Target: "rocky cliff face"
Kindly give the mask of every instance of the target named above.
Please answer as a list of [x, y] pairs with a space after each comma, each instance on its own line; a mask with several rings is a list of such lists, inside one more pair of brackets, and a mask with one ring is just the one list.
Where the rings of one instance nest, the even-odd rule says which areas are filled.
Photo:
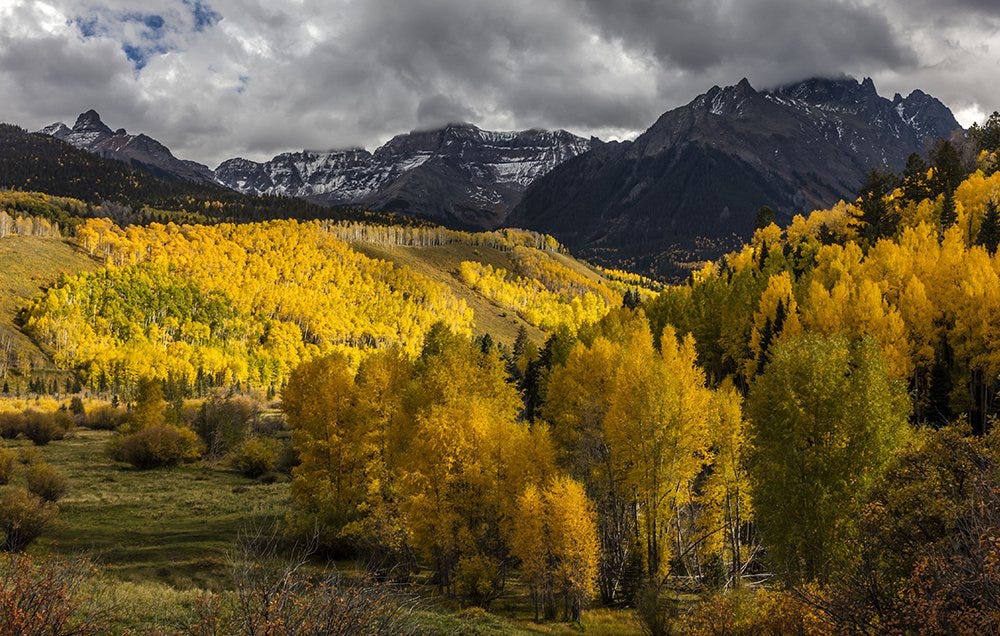
[[470, 125], [451, 125], [442, 129], [398, 135], [372, 153], [362, 150], [284, 153], [263, 164], [238, 158], [223, 162], [215, 171], [217, 182], [242, 192], [303, 197], [330, 205], [355, 205], [376, 210], [405, 213], [460, 227], [475, 229], [493, 228], [500, 223], [530, 183], [564, 161], [589, 149], [591, 142], [562, 131], [489, 132]]
[[601, 144], [561, 165], [532, 184], [504, 223], [550, 233], [582, 255], [615, 264], [626, 263], [644, 270], [677, 275], [691, 262], [716, 256], [751, 234], [756, 213], [763, 204], [777, 209], [779, 222], [855, 195], [870, 168], [900, 169], [910, 153], [922, 151], [936, 139], [947, 137], [960, 126], [941, 102], [919, 91], [890, 101], [878, 95], [872, 81], [811, 79], [768, 91], [756, 91], [746, 80], [727, 88], [714, 87], [688, 104], [666, 113], [634, 142]]

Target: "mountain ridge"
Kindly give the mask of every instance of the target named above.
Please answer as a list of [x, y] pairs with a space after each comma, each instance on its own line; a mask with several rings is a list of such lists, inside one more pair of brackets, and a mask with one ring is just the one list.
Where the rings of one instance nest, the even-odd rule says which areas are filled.
[[567, 159], [588, 149], [592, 142], [562, 130], [552, 131], [536, 129], [506, 132], [487, 131], [463, 122], [432, 130], [418, 131], [397, 135], [372, 152], [361, 149], [281, 153], [267, 162], [254, 162], [240, 158], [224, 161], [215, 171], [220, 183], [242, 192], [302, 197], [327, 205], [357, 205], [377, 210], [406, 213], [468, 229], [490, 229], [500, 223], [530, 183]]
[[491, 229], [499, 225], [531, 182], [565, 160], [588, 149], [592, 142], [563, 130], [486, 131], [468, 123], [455, 123], [436, 129], [399, 134], [372, 152], [357, 148], [325, 151], [305, 150], [282, 153], [263, 163], [237, 157], [224, 161], [214, 170], [200, 163], [176, 158], [164, 144], [144, 134], [130, 134], [124, 129], [112, 130], [92, 108], [79, 116], [72, 128], [59, 121], [38, 131], [105, 158], [115, 159], [161, 176], [204, 184], [220, 185], [243, 194], [302, 198], [321, 205], [358, 207], [380, 212], [402, 213], [463, 229]]
[[56, 122], [38, 131], [66, 142], [78, 148], [105, 158], [113, 159], [148, 170], [158, 175], [181, 179], [201, 184], [215, 184], [214, 172], [207, 166], [193, 161], [176, 158], [165, 145], [145, 134], [130, 134], [123, 128], [114, 131], [103, 122], [99, 114], [91, 109], [79, 115], [72, 129], [61, 122]]
[[627, 263], [642, 270], [681, 276], [687, 264], [718, 256], [751, 233], [756, 213], [763, 204], [776, 208], [779, 221], [789, 221], [794, 213], [810, 211], [855, 196], [870, 168], [899, 169], [910, 154], [960, 129], [949, 109], [921, 91], [892, 101], [878, 95], [872, 80], [814, 78], [759, 92], [745, 79], [727, 88], [714, 87], [685, 105], [667, 112], [633, 141], [603, 145], [573, 158], [534, 182], [504, 224], [550, 233], [577, 253], [607, 264]]
[[309, 150], [282, 153], [262, 163], [238, 157], [221, 162], [216, 169], [175, 158], [165, 146], [147, 136], [111, 130], [94, 110], [81, 114], [73, 128], [57, 123], [40, 131], [102, 156], [120, 159], [162, 175], [199, 182], [205, 181], [248, 195], [294, 197], [334, 209], [394, 212], [468, 231], [518, 226], [554, 235], [575, 252], [606, 265], [633, 267], [650, 274], [678, 276], [695, 263], [716, 257], [750, 236], [757, 210], [765, 204], [775, 209], [778, 221], [855, 196], [869, 169], [896, 170], [908, 156], [961, 129], [949, 108], [920, 89], [888, 99], [879, 95], [872, 79], [814, 77], [757, 91], [746, 78], [729, 87], [714, 86], [685, 105], [665, 112], [635, 140], [616, 142], [586, 139], [561, 130], [487, 131], [468, 123], [398, 134], [377, 149]]

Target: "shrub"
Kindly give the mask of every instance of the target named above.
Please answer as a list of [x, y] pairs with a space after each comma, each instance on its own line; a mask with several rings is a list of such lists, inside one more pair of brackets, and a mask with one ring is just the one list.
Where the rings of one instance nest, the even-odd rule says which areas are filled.
[[230, 454], [229, 463], [233, 468], [249, 478], [256, 478], [275, 470], [279, 457], [276, 441], [259, 438], [250, 438], [244, 442]]
[[665, 636], [675, 633], [685, 633], [682, 631], [673, 631], [672, 625], [679, 615], [678, 601], [664, 594], [660, 587], [654, 583], [647, 583], [637, 591], [635, 607], [636, 614], [646, 634], [650, 636]]
[[18, 452], [18, 461], [22, 464], [27, 466], [40, 461], [41, 457], [39, 451], [34, 447], [21, 447]]
[[277, 471], [290, 477], [293, 469], [300, 463], [299, 455], [293, 444], [290, 440], [286, 440], [280, 445], [278, 460], [276, 466]]
[[[704, 597], [675, 623], [675, 633], [682, 633], [694, 636], [709, 636], [717, 634], [749, 635], [764, 634], [810, 634], [821, 635], [834, 633], [833, 627], [823, 615], [797, 596], [784, 590], [744, 589], [717, 593]], [[812, 595], [814, 588], [808, 587], [800, 591], [807, 595]]]
[[0, 436], [4, 439], [14, 439], [22, 432], [24, 419], [21, 413], [8, 413], [0, 413]]
[[71, 400], [69, 404], [68, 410], [75, 416], [82, 419], [86, 414], [84, 404], [82, 400], [79, 396], [74, 396]]
[[152, 425], [119, 439], [112, 448], [112, 455], [116, 460], [126, 462], [137, 468], [142, 469], [176, 465], [181, 462], [197, 460], [202, 452], [202, 445], [196, 433], [189, 429], [166, 425]]
[[87, 583], [92, 578], [93, 568], [87, 562], [78, 560], [37, 563], [20, 554], [9, 561], [0, 570], [0, 628], [0, 634], [16, 634], [28, 636], [58, 634], [71, 634], [83, 636], [110, 632], [110, 626], [100, 619], [102, 612], [89, 596]]
[[495, 599], [499, 592], [500, 581], [499, 566], [495, 559], [482, 555], [474, 555], [461, 558], [456, 566], [455, 575], [455, 586], [458, 593], [477, 605], [484, 608], [488, 607], [490, 602]]
[[0, 485], [4, 485], [8, 483], [14, 471], [17, 461], [17, 453], [12, 449], [4, 448], [0, 448]]
[[5, 487], [0, 490], [0, 530], [3, 534], [3, 549], [10, 552], [18, 552], [22, 551], [49, 528], [54, 521], [57, 510], [54, 504], [46, 502], [39, 497], [21, 488]]
[[116, 408], [110, 405], [102, 405], [92, 409], [83, 421], [83, 425], [94, 430], [117, 430], [128, 420], [128, 413], [124, 409]]
[[35, 445], [47, 445], [50, 441], [63, 439], [73, 425], [72, 417], [65, 411], [57, 411], [50, 413], [44, 413], [28, 409], [23, 415], [23, 426], [22, 431]]
[[31, 465], [27, 470], [26, 479], [28, 490], [48, 502], [54, 502], [58, 500], [65, 494], [69, 487], [69, 482], [66, 476], [59, 470], [50, 464], [40, 462]]
[[347, 579], [334, 572], [320, 579], [301, 571], [309, 555], [297, 550], [290, 553], [283, 549], [277, 531], [268, 535], [260, 530], [241, 533], [230, 555], [234, 594], [218, 595], [206, 594], [197, 600], [196, 621], [187, 631], [195, 636], [222, 634], [247, 635], [259, 634], [388, 635], [415, 633], [412, 614], [417, 607], [416, 600], [408, 597], [391, 585], [361, 577]]
[[288, 430], [287, 424], [283, 414], [279, 413], [272, 413], [270, 414], [263, 414], [257, 419], [252, 427], [253, 433], [259, 436], [270, 437], [279, 437], [281, 433]]
[[261, 406], [259, 402], [247, 396], [231, 396], [215, 395], [204, 402], [195, 423], [195, 428], [208, 447], [208, 454], [214, 457], [221, 456], [240, 445], [248, 436], [255, 420], [257, 420], [261, 412]]

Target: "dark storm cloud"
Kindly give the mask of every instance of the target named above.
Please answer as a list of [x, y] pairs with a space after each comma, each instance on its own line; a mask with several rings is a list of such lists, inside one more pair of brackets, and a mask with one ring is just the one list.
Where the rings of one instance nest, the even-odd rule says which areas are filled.
[[714, 84], [733, 84], [746, 75], [758, 89], [813, 75], [873, 76], [883, 94], [921, 88], [943, 99], [968, 119], [1000, 106], [997, 84], [999, 3], [989, 0], [581, 0], [306, 0], [284, 3], [265, 0], [0, 0], [0, 95], [0, 118], [34, 128], [97, 107], [110, 125], [149, 132], [182, 155], [210, 163], [238, 154], [260, 159], [283, 150], [375, 145], [400, 132], [464, 120], [492, 129], [547, 127], [606, 137], [632, 136], [648, 126], [664, 111], [685, 103]]
[[783, 0], [716, 0], [665, 2], [654, 0], [581, 0], [596, 27], [608, 36], [617, 38], [627, 45], [647, 47], [663, 67], [678, 69], [691, 73], [703, 73], [722, 68], [745, 68], [757, 75], [766, 75], [766, 82], [791, 80], [810, 75], [857, 71], [862, 66], [905, 68], [916, 63], [917, 54], [893, 27], [888, 17], [878, 7], [834, 0], [802, 2]]
[[432, 127], [441, 126], [449, 123], [474, 121], [478, 119], [477, 114], [472, 109], [448, 96], [441, 94], [436, 94], [422, 99], [418, 105], [416, 114], [418, 124], [423, 127]]

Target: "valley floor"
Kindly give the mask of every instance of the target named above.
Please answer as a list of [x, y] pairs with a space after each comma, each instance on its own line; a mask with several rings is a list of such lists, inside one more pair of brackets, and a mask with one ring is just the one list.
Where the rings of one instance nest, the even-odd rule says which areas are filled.
[[[79, 429], [68, 437], [37, 448], [22, 439], [7, 443], [61, 469], [70, 479], [71, 489], [59, 503], [58, 527], [28, 549], [34, 558], [67, 558], [84, 555], [95, 563], [99, 572], [94, 584], [101, 604], [111, 610], [117, 633], [182, 633], [194, 620], [196, 603], [205, 590], [226, 593], [230, 587], [227, 555], [238, 532], [249, 524], [267, 524], [280, 519], [289, 508], [289, 483], [265, 484], [246, 478], [222, 466], [205, 461], [175, 468], [139, 471], [111, 461], [104, 450], [113, 433]], [[515, 584], [507, 596], [497, 601], [489, 613], [475, 608], [462, 609], [439, 597], [431, 586], [415, 586], [417, 599], [414, 619], [418, 633], [505, 634], [640, 634], [640, 627], [631, 611], [596, 609], [584, 612], [582, 625], [533, 623], [525, 591]], [[330, 564], [347, 574], [355, 567], [353, 563]]]

